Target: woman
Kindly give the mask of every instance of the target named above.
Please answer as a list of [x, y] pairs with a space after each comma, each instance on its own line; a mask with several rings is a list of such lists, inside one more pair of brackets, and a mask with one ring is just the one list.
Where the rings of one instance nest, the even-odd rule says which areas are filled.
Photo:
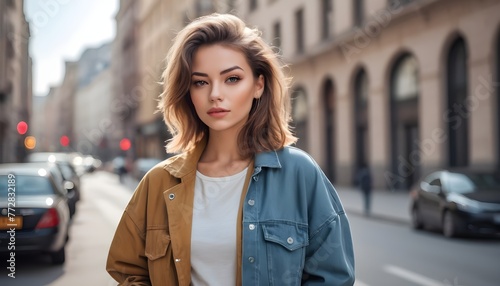
[[248, 28], [237, 16], [214, 14], [194, 20], [178, 34], [167, 57], [167, 66], [163, 75], [164, 87], [159, 106], [173, 138], [167, 145], [167, 152], [181, 153], [155, 166], [139, 184], [118, 226], [108, 256], [107, 271], [122, 285], [354, 285], [354, 263], [352, 243], [348, 220], [335, 190], [313, 159], [303, 151], [289, 146], [297, 140], [289, 130], [289, 105], [288, 84], [274, 52], [261, 38], [258, 31]]

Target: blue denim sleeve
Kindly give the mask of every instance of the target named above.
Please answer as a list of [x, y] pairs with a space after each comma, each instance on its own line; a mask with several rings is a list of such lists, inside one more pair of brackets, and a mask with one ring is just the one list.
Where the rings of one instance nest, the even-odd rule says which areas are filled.
[[348, 220], [337, 193], [331, 184], [320, 171], [322, 178], [316, 182], [313, 192], [310, 219], [310, 226], [315, 227], [310, 230], [309, 245], [307, 245], [305, 263], [303, 273], [303, 285], [329, 285], [333, 286], [342, 285], [353, 285], [355, 280], [354, 257], [353, 245], [350, 228]]

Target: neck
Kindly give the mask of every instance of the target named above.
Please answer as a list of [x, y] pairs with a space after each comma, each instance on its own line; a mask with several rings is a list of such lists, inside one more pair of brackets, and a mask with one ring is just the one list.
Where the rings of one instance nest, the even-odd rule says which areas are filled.
[[231, 175], [241, 171], [250, 164], [251, 158], [245, 158], [241, 156], [237, 142], [237, 137], [233, 134], [225, 132], [211, 132], [205, 149], [202, 154], [198, 163], [198, 171], [206, 175], [215, 177]]
[[237, 134], [232, 133], [216, 132], [211, 132], [208, 139], [207, 145], [201, 159], [207, 159], [211, 161], [215, 160], [223, 162], [237, 161], [246, 160], [240, 155], [237, 140]]

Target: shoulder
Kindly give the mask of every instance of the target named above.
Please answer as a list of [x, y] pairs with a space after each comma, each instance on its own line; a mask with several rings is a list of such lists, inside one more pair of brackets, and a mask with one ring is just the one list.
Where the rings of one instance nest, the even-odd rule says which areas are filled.
[[318, 164], [316, 162], [309, 153], [296, 147], [290, 146], [286, 146], [281, 149], [277, 151], [276, 152], [280, 160], [280, 161], [284, 162], [298, 165], [315, 166]]
[[277, 151], [276, 152], [280, 162], [282, 168], [287, 169], [291, 169], [308, 174], [319, 173], [317, 172], [321, 170], [316, 161], [312, 157], [309, 153], [296, 147], [290, 146], [285, 146], [285, 147]]

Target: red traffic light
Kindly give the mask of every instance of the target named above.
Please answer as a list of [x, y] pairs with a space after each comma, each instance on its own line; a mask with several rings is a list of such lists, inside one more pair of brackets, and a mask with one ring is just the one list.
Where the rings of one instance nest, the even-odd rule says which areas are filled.
[[130, 149], [131, 147], [131, 142], [128, 138], [124, 138], [120, 141], [119, 146], [120, 144], [120, 149], [124, 151], [126, 151]]
[[64, 135], [62, 136], [61, 136], [60, 140], [60, 144], [64, 147], [65, 147], [69, 146], [70, 140], [68, 136]]
[[17, 125], [17, 132], [21, 135], [25, 135], [28, 130], [28, 124], [24, 121], [20, 121]]

